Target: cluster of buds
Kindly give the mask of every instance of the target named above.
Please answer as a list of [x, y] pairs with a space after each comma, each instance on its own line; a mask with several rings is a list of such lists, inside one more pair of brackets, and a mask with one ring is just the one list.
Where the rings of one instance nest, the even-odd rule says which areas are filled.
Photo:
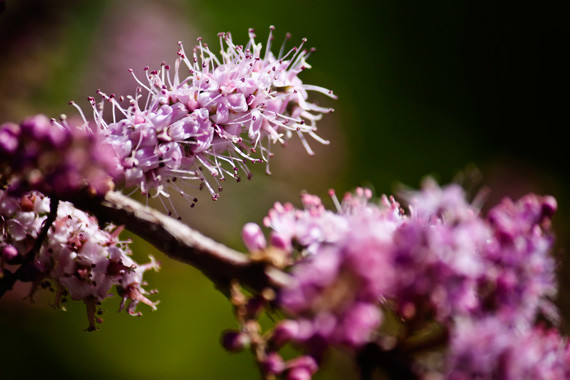
[[262, 325], [258, 321], [264, 309], [274, 301], [276, 295], [272, 289], [267, 288], [262, 293], [249, 298], [242, 292], [238, 282], [233, 282], [230, 289], [231, 301], [234, 306], [237, 321], [240, 326], [239, 330], [228, 330], [223, 333], [221, 341], [223, 347], [230, 352], [238, 352], [249, 348], [255, 356], [257, 363], [264, 378], [273, 379], [278, 376], [291, 380], [308, 380], [318, 371], [318, 362], [309, 355], [303, 355], [285, 361], [278, 352], [282, 345], [276, 338], [278, 334], [272, 333], [262, 333]]
[[[549, 252], [553, 242], [549, 222], [557, 206], [554, 198], [529, 195], [515, 202], [506, 199], [483, 217], [476, 208], [467, 202], [461, 187], [454, 185], [442, 188], [429, 180], [421, 191], [408, 194], [409, 212], [405, 212], [393, 198], [383, 197], [381, 204], [370, 203], [371, 191], [358, 188], [355, 194], [346, 194], [341, 204], [331, 191], [337, 212], [326, 210], [318, 197], [306, 194], [302, 198], [304, 209], [297, 209], [290, 204], [276, 204], [264, 222], [272, 231], [269, 246], [258, 225], [249, 224], [244, 227], [243, 240], [253, 256], [259, 256], [261, 252], [280, 252], [293, 278], [291, 283], [279, 290], [275, 303], [285, 312], [286, 318], [277, 324], [270, 339], [274, 361], [280, 347], [289, 342], [303, 347], [305, 353], [319, 363], [328, 346], [341, 346], [358, 353], [365, 345], [375, 344], [382, 348], [400, 339], [416, 339], [416, 335], [434, 323], [445, 331], [438, 338], [448, 340], [451, 350], [443, 371], [450, 379], [469, 378], [450, 375], [477, 366], [465, 361], [476, 356], [467, 355], [469, 336], [463, 333], [465, 326], [480, 326], [490, 323], [500, 324], [508, 341], [503, 350], [495, 349], [494, 361], [499, 364], [507, 349], [514, 350], [519, 341], [527, 345], [537, 344], [537, 348], [527, 347], [525, 352], [539, 352], [545, 360], [553, 354], [557, 359], [540, 363], [542, 368], [552, 363], [555, 372], [563, 374], [570, 369], [560, 365], [570, 352], [562, 337], [554, 344], [550, 333], [539, 333], [535, 324], [540, 314], [552, 323], [557, 323], [557, 312], [551, 300], [556, 294], [555, 263]], [[403, 321], [402, 331], [387, 331], [383, 324], [386, 319]], [[433, 368], [415, 367], [419, 376], [433, 373]], [[494, 371], [492, 375], [481, 379], [499, 379]], [[531, 338], [545, 335], [544, 340]], [[539, 360], [524, 365], [531, 366]]]

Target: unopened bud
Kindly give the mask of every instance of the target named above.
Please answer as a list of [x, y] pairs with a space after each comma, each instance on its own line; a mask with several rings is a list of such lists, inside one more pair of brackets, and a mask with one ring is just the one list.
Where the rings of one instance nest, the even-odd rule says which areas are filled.
[[20, 255], [18, 251], [14, 246], [10, 245], [5, 245], [1, 250], [2, 260], [8, 264], [12, 264], [16, 262]]
[[297, 322], [292, 320], [284, 320], [277, 325], [273, 332], [271, 339], [271, 343], [277, 348], [281, 347], [292, 339], [294, 339], [297, 335], [299, 330], [299, 326]]
[[263, 233], [261, 229], [257, 224], [253, 223], [247, 223], [242, 230], [242, 238], [244, 243], [249, 251], [252, 252], [259, 251], [265, 249], [266, 245], [266, 241]]
[[263, 364], [266, 372], [273, 375], [278, 375], [285, 370], [285, 364], [281, 356], [278, 353], [272, 352], [267, 355], [267, 356]]
[[247, 335], [242, 332], [234, 331], [235, 330], [230, 330], [223, 333], [221, 340], [221, 344], [227, 351], [232, 352], [238, 352], [248, 347], [250, 343], [250, 339], [248, 335]]

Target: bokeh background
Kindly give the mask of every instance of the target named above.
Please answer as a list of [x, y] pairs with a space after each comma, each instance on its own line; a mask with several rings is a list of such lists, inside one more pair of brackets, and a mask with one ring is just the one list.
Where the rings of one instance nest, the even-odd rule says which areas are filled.
[[[93, 96], [98, 88], [119, 94], [131, 94], [137, 85], [126, 70], [131, 66], [138, 74], [146, 64], [153, 67], [174, 61], [179, 39], [190, 49], [198, 36], [216, 47], [218, 31], [231, 31], [236, 42], [246, 43], [248, 27], [255, 28], [260, 41], [265, 41], [269, 25], [276, 25], [275, 50], [287, 31], [293, 34], [289, 47], [306, 37], [317, 50], [308, 61], [314, 67], [302, 74], [303, 81], [333, 89], [339, 97], [337, 101], [315, 96], [316, 101], [336, 109], [320, 123], [320, 135], [331, 140], [329, 147], [313, 143], [317, 156], [308, 157], [294, 140], [286, 149], [277, 148], [270, 177], [258, 169], [252, 181], [227, 184], [219, 201], [213, 203], [205, 193], [194, 210], [181, 201], [176, 208], [186, 222], [206, 234], [237, 249], [243, 249], [239, 236], [241, 226], [248, 221], [260, 222], [275, 200], [297, 203], [302, 189], [325, 197], [329, 187], [342, 193], [361, 185], [372, 187], [376, 194], [397, 192], [402, 186], [418, 187], [427, 174], [444, 184], [458, 179], [473, 195], [482, 184], [491, 190], [486, 205], [492, 205], [505, 196], [516, 198], [530, 191], [555, 195], [561, 208], [555, 219], [558, 241], [555, 253], [562, 261], [560, 303], [566, 316], [570, 305], [568, 275], [564, 247], [569, 247], [570, 184], [565, 129], [569, 128], [566, 84], [568, 63], [563, 54], [567, 47], [565, 14], [550, 3], [494, 1], [354, 1], [120, 0], [3, 0], [5, 10], [0, 16], [0, 121], [19, 121], [30, 114], [76, 114], [67, 102], [72, 99], [85, 106], [87, 96]], [[235, 326], [230, 305], [197, 270], [170, 260], [134, 236], [135, 257], [142, 262], [152, 253], [164, 264], [161, 272], [148, 274], [150, 286], [159, 289], [159, 311], [144, 310], [140, 319], [117, 313], [118, 299], [107, 299], [103, 327], [93, 334], [83, 331], [87, 325], [83, 304], [69, 304], [67, 312], [51, 309], [51, 295], [37, 295], [35, 304], [22, 300], [28, 287], [21, 287], [0, 301], [0, 379], [54, 378], [111, 379], [258, 379], [251, 354], [227, 354], [218, 344], [221, 331]], [[317, 378], [342, 379], [355, 377], [349, 359], [333, 351], [334, 359]]]

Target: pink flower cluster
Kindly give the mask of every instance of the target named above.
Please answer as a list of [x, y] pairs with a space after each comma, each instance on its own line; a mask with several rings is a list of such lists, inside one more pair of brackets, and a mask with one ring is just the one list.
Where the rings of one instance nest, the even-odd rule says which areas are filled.
[[[166, 63], [157, 72], [145, 69], [146, 81], [140, 83], [139, 92], [124, 105], [115, 96], [102, 93], [103, 101], [98, 103], [92, 98], [95, 122], [100, 132], [114, 149], [118, 167], [123, 170], [127, 187], [136, 186], [146, 195], [152, 190], [156, 196], [169, 197], [168, 189], [172, 189], [195, 202], [185, 189], [189, 183], [183, 180], [198, 180], [200, 189], [206, 187], [214, 199], [218, 198], [222, 180], [228, 176], [240, 180], [240, 168], [249, 178], [251, 174], [246, 163], [269, 162], [271, 143], [283, 143], [294, 134], [298, 135], [308, 152], [312, 153], [304, 135], [308, 135], [322, 143], [328, 143], [316, 135], [316, 121], [333, 109], [320, 107], [308, 101], [308, 91], [316, 91], [332, 97], [332, 92], [317, 86], [303, 84], [297, 75], [310, 66], [305, 62], [310, 53], [298, 46], [284, 53], [283, 48], [277, 57], [271, 53], [271, 33], [264, 54], [261, 45], [255, 42], [253, 30], [249, 30], [250, 39], [246, 46], [235, 45], [229, 33], [220, 33], [221, 57], [216, 56], [201, 39], [190, 55], [180, 46], [173, 72]], [[103, 115], [104, 102], [111, 103], [113, 112], [113, 122], [106, 122]], [[213, 183], [206, 176], [211, 176]]]
[[451, 339], [446, 378], [450, 380], [478, 379], [489, 380], [562, 380], [570, 378], [570, 346], [565, 338], [562, 338], [555, 329], [548, 330], [541, 326], [537, 326], [531, 329], [514, 331], [511, 326], [506, 325], [498, 318], [488, 317], [481, 320], [459, 320], [456, 324]]
[[[244, 242], [251, 252], [280, 249], [290, 262], [293, 282], [280, 290], [277, 302], [287, 316], [273, 331], [273, 346], [277, 349], [288, 341], [302, 346], [307, 354], [319, 361], [326, 348], [332, 345], [358, 350], [368, 343], [379, 343], [386, 332], [380, 329], [387, 314], [392, 314], [409, 326], [424, 326], [435, 321], [448, 329], [452, 338], [460, 327], [457, 321], [466, 320], [475, 325], [492, 317], [501, 320], [507, 331], [530, 331], [540, 313], [556, 323], [557, 313], [550, 299], [556, 294], [554, 261], [549, 252], [553, 241], [550, 230], [550, 220], [556, 208], [556, 201], [551, 197], [526, 196], [517, 202], [505, 200], [483, 217], [476, 208], [468, 203], [461, 188], [455, 185], [442, 188], [429, 180], [421, 191], [408, 194], [409, 212], [405, 212], [393, 198], [382, 197], [381, 204], [370, 203], [371, 191], [357, 188], [356, 194], [346, 194], [341, 205], [333, 195], [337, 212], [326, 210], [318, 197], [306, 194], [302, 196], [304, 209], [296, 209], [290, 204], [276, 204], [263, 223], [272, 229], [269, 247], [260, 228], [254, 224], [245, 225], [243, 232]], [[511, 343], [520, 338], [513, 334]], [[524, 341], [532, 345], [532, 338]]]
[[105, 144], [100, 143], [96, 134], [70, 124], [65, 120], [60, 123], [43, 115], [38, 115], [25, 119], [21, 124], [7, 123], [0, 125], [0, 159], [3, 164], [0, 174], [0, 180], [5, 183], [10, 182], [10, 191], [21, 195], [28, 191], [34, 190], [61, 197], [72, 194], [85, 188], [93, 195], [101, 195], [114, 188], [113, 178], [116, 174], [112, 150]]
[[60, 306], [67, 295], [74, 300], [83, 300], [87, 306], [90, 328], [95, 329], [97, 303], [110, 296], [112, 287], [115, 287], [118, 294], [122, 299], [120, 310], [126, 307], [128, 314], [138, 315], [135, 310], [138, 303], [143, 302], [155, 310], [157, 305], [145, 296], [149, 293], [144, 288], [143, 273], [150, 269], [158, 270], [160, 265], [151, 257], [151, 263], [139, 265], [130, 257], [131, 253], [128, 247], [128, 242], [119, 240], [120, 229], [110, 225], [102, 231], [95, 218], [75, 208], [69, 202], [59, 202], [57, 216], [50, 228], [46, 239], [36, 255], [30, 258], [25, 257], [32, 249], [50, 210], [50, 199], [37, 192], [27, 193], [20, 197], [9, 196], [6, 191], [0, 190], [0, 248], [1, 252], [0, 263], [3, 268], [20, 267], [21, 281], [32, 281], [31, 297], [39, 286], [52, 288], [55, 292], [55, 305]]

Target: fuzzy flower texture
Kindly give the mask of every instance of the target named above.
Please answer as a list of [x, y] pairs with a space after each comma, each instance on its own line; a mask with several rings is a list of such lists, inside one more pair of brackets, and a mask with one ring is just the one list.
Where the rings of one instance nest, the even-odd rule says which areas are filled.
[[2, 164], [0, 171], [0, 185], [9, 185], [10, 194], [22, 195], [27, 192], [34, 190], [62, 198], [73, 195], [86, 189], [89, 195], [101, 195], [114, 188], [113, 180], [118, 174], [115, 169], [112, 150], [100, 137], [89, 130], [69, 122], [63, 118], [61, 123], [42, 114], [26, 118], [21, 124], [7, 123], [0, 125], [0, 160]]
[[68, 296], [72, 299], [84, 301], [87, 307], [90, 331], [95, 329], [96, 323], [101, 321], [97, 316], [97, 305], [106, 298], [111, 296], [111, 288], [115, 287], [117, 293], [122, 299], [119, 310], [126, 309], [130, 315], [141, 315], [135, 310], [138, 303], [142, 302], [155, 310], [157, 302], [153, 302], [147, 298], [148, 291], [144, 289], [143, 273], [150, 269], [158, 270], [160, 265], [151, 257], [150, 263], [139, 265], [130, 257], [131, 253], [127, 241], [121, 241], [118, 236], [122, 229], [111, 225], [104, 229], [100, 229], [95, 218], [75, 208], [69, 202], [59, 202], [56, 217], [49, 229], [48, 234], [38, 253], [28, 258], [28, 253], [32, 251], [50, 211], [50, 199], [37, 192], [30, 192], [20, 196], [12, 196], [0, 189], [0, 264], [6, 276], [8, 269], [18, 268], [19, 280], [32, 282], [31, 298], [39, 286], [55, 292], [55, 306], [62, 307]]
[[[245, 164], [267, 162], [272, 154], [269, 146], [274, 143], [283, 143], [294, 134], [300, 138], [308, 153], [313, 154], [305, 134], [322, 143], [328, 143], [316, 134], [316, 121], [333, 109], [318, 106], [308, 101], [308, 91], [316, 91], [335, 98], [332, 92], [321, 87], [303, 84], [298, 75], [309, 66], [306, 61], [311, 52], [302, 48], [303, 44], [285, 52], [285, 43], [276, 57], [270, 50], [273, 37], [271, 31], [264, 53], [260, 43], [255, 43], [255, 33], [250, 29], [248, 45], [235, 45], [229, 33], [220, 33], [221, 56], [217, 57], [201, 39], [191, 54], [187, 54], [181, 43], [174, 69], [164, 63], [156, 72], [145, 68], [145, 80], [141, 81], [135, 76], [140, 86], [135, 96], [125, 98], [99, 92], [102, 102], [91, 98], [96, 128], [113, 148], [116, 155], [116, 165], [124, 175], [125, 187], [138, 187], [144, 194], [167, 198], [173, 190], [195, 203], [196, 199], [191, 196], [192, 188], [207, 188], [213, 199], [217, 199], [222, 188], [220, 183], [228, 176], [240, 180], [240, 169], [249, 179], [251, 172]], [[111, 103], [113, 119], [110, 123], [103, 118], [104, 103]]]
[[[539, 314], [556, 323], [558, 313], [550, 300], [556, 295], [555, 263], [549, 252], [553, 241], [549, 222], [557, 206], [554, 198], [529, 195], [515, 202], [506, 199], [490, 210], [486, 217], [481, 216], [478, 209], [468, 203], [461, 188], [455, 185], [442, 188], [429, 181], [421, 191], [408, 194], [409, 212], [405, 212], [393, 198], [383, 197], [380, 204], [370, 203], [371, 191], [359, 188], [355, 194], [346, 194], [341, 204], [331, 192], [338, 212], [326, 210], [318, 197], [306, 194], [302, 198], [304, 209], [300, 210], [289, 204], [276, 204], [265, 220], [265, 225], [273, 230], [268, 245], [259, 226], [249, 223], [243, 230], [244, 243], [252, 253], [280, 250], [291, 263], [293, 283], [280, 291], [277, 301], [287, 317], [274, 329], [268, 354], [276, 374], [283, 375], [283, 366], [273, 366], [280, 347], [289, 342], [304, 347], [306, 356], [319, 363], [327, 346], [340, 346], [357, 351], [369, 343], [388, 348], [387, 342], [413, 340], [415, 334], [435, 321], [448, 332], [440, 336], [450, 343], [446, 361], [441, 368], [431, 368], [418, 362], [414, 367], [420, 377], [458, 379], [565, 379], [570, 377], [570, 367], [567, 360], [570, 350], [565, 340], [557, 334], [535, 324]], [[402, 320], [405, 332], [392, 331], [383, 321]], [[530, 360], [519, 360], [519, 354]]]

